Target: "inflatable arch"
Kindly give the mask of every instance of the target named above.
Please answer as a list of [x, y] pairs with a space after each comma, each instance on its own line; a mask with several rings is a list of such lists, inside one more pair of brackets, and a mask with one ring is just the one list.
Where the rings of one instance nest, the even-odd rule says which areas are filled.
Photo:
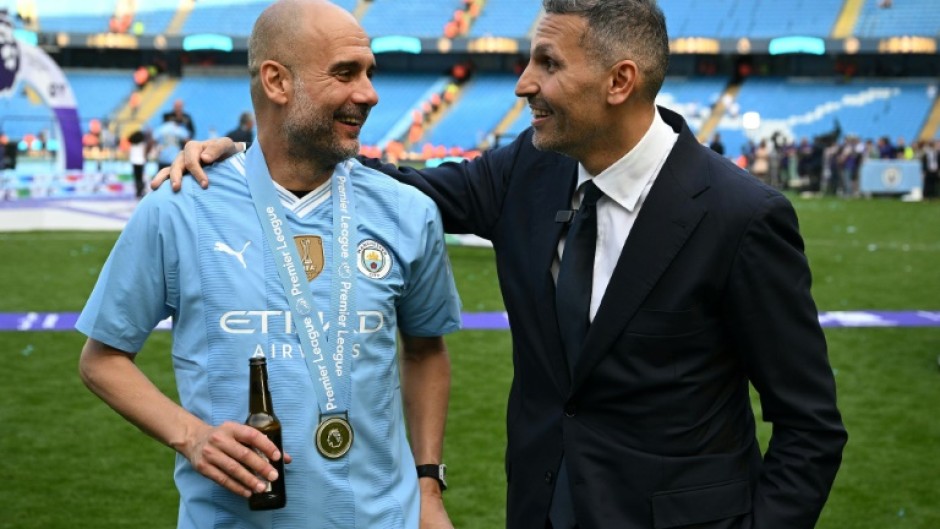
[[15, 39], [12, 24], [5, 12], [0, 11], [0, 97], [8, 97], [20, 83], [26, 83], [42, 97], [43, 101], [53, 112], [61, 146], [57, 153], [57, 163], [60, 169], [81, 171], [83, 167], [82, 136], [74, 95], [65, 75], [56, 63], [42, 50], [32, 45]]

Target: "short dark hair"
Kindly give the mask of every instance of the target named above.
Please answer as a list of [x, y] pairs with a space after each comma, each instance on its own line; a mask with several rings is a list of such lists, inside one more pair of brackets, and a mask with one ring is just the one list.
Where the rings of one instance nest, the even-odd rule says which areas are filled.
[[543, 0], [543, 8], [547, 14], [571, 14], [583, 17], [587, 22], [587, 29], [582, 40], [586, 50], [602, 67], [608, 67], [623, 59], [630, 59], [637, 63], [643, 75], [642, 94], [653, 102], [661, 88], [668, 68], [669, 56], [669, 42], [664, 15], [655, 0]]

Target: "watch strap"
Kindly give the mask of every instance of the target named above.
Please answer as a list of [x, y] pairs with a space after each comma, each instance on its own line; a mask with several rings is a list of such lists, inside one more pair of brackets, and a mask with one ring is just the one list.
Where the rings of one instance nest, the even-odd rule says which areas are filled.
[[419, 478], [431, 478], [438, 481], [442, 493], [447, 489], [446, 478], [446, 465], [442, 464], [425, 464], [416, 466], [417, 474]]

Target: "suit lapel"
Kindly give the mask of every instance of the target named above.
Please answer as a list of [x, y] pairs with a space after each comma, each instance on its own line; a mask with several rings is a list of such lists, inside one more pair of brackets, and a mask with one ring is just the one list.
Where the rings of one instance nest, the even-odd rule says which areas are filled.
[[655, 182], [629, 235], [584, 343], [572, 379], [572, 393], [578, 390], [599, 360], [604, 356], [695, 228], [706, 212], [693, 198], [707, 186], [702, 175], [707, 169], [707, 161], [692, 162], [696, 158], [694, 147], [688, 144], [690, 135], [682, 134]]

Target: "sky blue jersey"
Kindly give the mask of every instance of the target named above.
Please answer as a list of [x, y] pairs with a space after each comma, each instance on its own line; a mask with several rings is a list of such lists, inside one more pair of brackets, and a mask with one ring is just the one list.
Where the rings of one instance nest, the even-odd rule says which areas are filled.
[[[166, 184], [142, 200], [116, 244], [75, 327], [88, 336], [123, 351], [138, 352], [156, 323], [173, 316], [172, 358], [181, 405], [211, 425], [246, 420], [248, 407], [248, 359], [259, 352], [266, 356], [273, 403], [283, 429], [283, 445], [294, 461], [286, 467], [287, 507], [276, 511], [251, 512], [244, 500], [199, 474], [183, 456], [177, 454], [175, 476], [181, 499], [178, 527], [297, 528], [334, 529], [343, 513], [351, 515], [359, 528], [418, 528], [419, 507], [417, 479], [404, 425], [395, 331], [418, 337], [440, 336], [459, 329], [460, 306], [445, 248], [439, 214], [432, 201], [417, 191], [350, 159], [337, 168], [349, 172], [357, 203], [359, 240], [349, 246], [357, 250], [356, 334], [344, 349], [352, 371], [349, 419], [356, 435], [351, 451], [337, 463], [323, 458], [314, 447], [314, 433], [319, 421], [319, 405], [284, 293], [249, 193], [245, 173], [244, 153], [208, 168], [212, 186], [204, 191], [187, 178], [177, 197]], [[300, 199], [276, 185], [304, 267], [317, 311], [331, 311], [332, 205], [329, 182]]]

